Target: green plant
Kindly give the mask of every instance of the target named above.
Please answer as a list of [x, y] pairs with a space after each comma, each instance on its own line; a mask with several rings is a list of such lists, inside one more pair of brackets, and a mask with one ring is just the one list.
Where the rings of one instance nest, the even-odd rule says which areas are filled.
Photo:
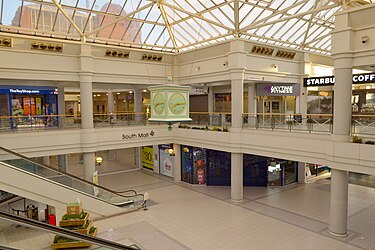
[[182, 128], [189, 129], [190, 127], [186, 125], [180, 125], [177, 127]]
[[366, 141], [365, 144], [368, 144], [375, 145], [375, 141], [369, 140], [370, 141]]
[[360, 137], [356, 135], [353, 135], [352, 138], [352, 142], [355, 143], [362, 143], [363, 139]]
[[217, 127], [213, 127], [212, 126], [211, 131], [223, 131], [221, 128]]
[[95, 232], [96, 228], [95, 227], [91, 227], [89, 230], [89, 235], [91, 235]]
[[226, 126], [224, 127], [223, 128], [223, 132], [229, 132], [228, 128]]

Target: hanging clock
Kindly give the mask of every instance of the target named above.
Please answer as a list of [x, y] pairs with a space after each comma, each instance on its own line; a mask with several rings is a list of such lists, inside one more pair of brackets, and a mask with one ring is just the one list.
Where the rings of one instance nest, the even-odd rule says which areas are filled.
[[187, 102], [185, 97], [180, 93], [173, 93], [169, 98], [168, 106], [170, 111], [175, 115], [180, 115], [185, 113]]
[[161, 93], [157, 92], [154, 96], [152, 100], [152, 107], [154, 112], [158, 115], [162, 115], [165, 109], [165, 99], [163, 95]]

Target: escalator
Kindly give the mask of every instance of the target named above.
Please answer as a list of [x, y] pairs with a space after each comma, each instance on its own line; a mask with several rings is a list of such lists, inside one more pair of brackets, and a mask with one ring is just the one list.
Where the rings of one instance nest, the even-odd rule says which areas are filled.
[[64, 213], [65, 206], [70, 203], [78, 200], [84, 204], [85, 209], [97, 216], [107, 216], [141, 208], [145, 206], [148, 198], [147, 193], [143, 194], [139, 194], [134, 190], [129, 190], [118, 192], [111, 190], [54, 168], [38, 163], [26, 157], [4, 148], [0, 146], [0, 181], [1, 189], [7, 192], [47, 204], [56, 208], [60, 214]]
[[[0, 249], [8, 250], [13, 250], [22, 249], [23, 244], [26, 240], [28, 249], [47, 249], [54, 242], [50, 240], [56, 235], [67, 238], [73, 241], [83, 242], [91, 244], [90, 249], [96, 249], [100, 250], [109, 249], [119, 249], [124, 250], [128, 249], [135, 250], [140, 248], [134, 245], [132, 246], [127, 246], [119, 243], [96, 237], [76, 232], [60, 227], [53, 226], [39, 221], [26, 218], [0, 211], [0, 221], [7, 222], [9, 226], [7, 231], [9, 235], [11, 235], [12, 240], [0, 242]], [[18, 234], [19, 238], [15, 238]], [[27, 234], [23, 233], [27, 231]]]

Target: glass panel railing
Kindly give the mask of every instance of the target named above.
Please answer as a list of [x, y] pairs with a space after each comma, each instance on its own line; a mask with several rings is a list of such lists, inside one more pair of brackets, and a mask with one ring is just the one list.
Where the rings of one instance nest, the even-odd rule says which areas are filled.
[[36, 176], [47, 179], [62, 186], [73, 189], [86, 195], [89, 195], [96, 198], [116, 206], [126, 206], [135, 207], [143, 206], [145, 202], [143, 194], [139, 194], [133, 190], [129, 190], [125, 192], [118, 193], [101, 186], [92, 183], [72, 175], [33, 161], [23, 156], [1, 147], [0, 148], [0, 161], [3, 166], [12, 167]]
[[30, 219], [0, 211], [0, 223], [1, 227], [0, 236], [2, 240], [0, 243], [0, 249], [10, 250], [19, 249], [39, 250], [40, 249], [65, 249], [70, 248], [79, 249], [83, 247], [90, 247], [90, 249], [141, 249], [135, 245], [129, 246], [125, 245], [105, 239], [100, 236], [100, 228], [94, 227], [90, 227], [93, 229], [83, 233], [82, 230], [70, 230], [66, 228], [54, 226], [37, 220]]

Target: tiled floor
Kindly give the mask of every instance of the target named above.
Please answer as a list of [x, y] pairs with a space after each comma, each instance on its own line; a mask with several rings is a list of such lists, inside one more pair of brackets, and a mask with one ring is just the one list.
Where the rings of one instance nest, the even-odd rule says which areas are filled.
[[[286, 187], [260, 188], [244, 187], [244, 203], [234, 204], [230, 202], [230, 187], [211, 187], [192, 185], [181, 183], [175, 183], [169, 178], [142, 171], [137, 171], [112, 175], [100, 176], [100, 184], [116, 190], [123, 190], [127, 188], [133, 188], [140, 192], [148, 191], [151, 199], [157, 204], [150, 206], [148, 211], [141, 210], [134, 212], [95, 221], [95, 225], [99, 230], [98, 237], [114, 240], [128, 245], [135, 244], [142, 249], [169, 249], [173, 250], [184, 249], [289, 249], [320, 249], [367, 249], [371, 250], [375, 249], [375, 189], [349, 185], [349, 218], [348, 222], [349, 234], [348, 238], [334, 238], [327, 233], [328, 228], [330, 184], [330, 180], [321, 180], [307, 184], [293, 184]], [[49, 242], [35, 244], [35, 248], [31, 246], [25, 238], [27, 234], [14, 233], [15, 231], [0, 232], [0, 243], [13, 243], [21, 249], [47, 249]], [[49, 240], [48, 236], [35, 236], [31, 235], [36, 241]]]

